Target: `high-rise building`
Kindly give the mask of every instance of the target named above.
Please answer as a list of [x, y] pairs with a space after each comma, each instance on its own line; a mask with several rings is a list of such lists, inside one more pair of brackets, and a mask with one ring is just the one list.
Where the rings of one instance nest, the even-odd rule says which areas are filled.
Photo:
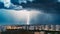
[[60, 25], [56, 25], [56, 31], [60, 31], [59, 28], [60, 30]]

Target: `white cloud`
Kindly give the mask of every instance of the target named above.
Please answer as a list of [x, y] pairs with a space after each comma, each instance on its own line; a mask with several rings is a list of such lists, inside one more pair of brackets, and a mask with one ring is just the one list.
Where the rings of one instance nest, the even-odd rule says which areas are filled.
[[[4, 3], [4, 7], [8, 8], [12, 7], [12, 9], [18, 9], [18, 10], [23, 8], [23, 6], [19, 5], [21, 6], [18, 6], [11, 3], [11, 0], [0, 0], [0, 2]], [[34, 0], [19, 0], [20, 5], [21, 3], [27, 3], [27, 1], [33, 2], [32, 1]], [[17, 2], [18, 2], [18, 1], [17, 0]]]
[[60, 0], [57, 1], [60, 2]]

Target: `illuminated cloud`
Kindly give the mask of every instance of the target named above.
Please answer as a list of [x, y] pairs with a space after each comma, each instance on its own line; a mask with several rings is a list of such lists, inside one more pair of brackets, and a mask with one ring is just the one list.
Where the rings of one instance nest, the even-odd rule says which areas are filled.
[[29, 1], [29, 2], [33, 2], [34, 0], [19, 0], [20, 5], [22, 3], [27, 3]]
[[[21, 5], [19, 6], [19, 8], [18, 7], [15, 6], [13, 3], [11, 3], [11, 0], [0, 0], [0, 2], [4, 3], [4, 7], [9, 8], [12, 6], [16, 9], [17, 7], [18, 9], [21, 8]], [[21, 3], [27, 3], [29, 1], [29, 2], [32, 2], [33, 0], [19, 0], [19, 1], [17, 1], [20, 5]], [[22, 7], [24, 7], [22, 6]]]
[[[60, 15], [55, 15], [55, 14], [48, 14], [48, 13], [43, 13], [42, 11], [39, 12], [38, 10], [6, 10], [5, 8], [4, 10], [2, 9], [2, 10], [0, 10], [0, 24], [5, 24], [6, 25], [7, 24], [8, 25], [8, 24], [12, 24], [13, 25], [13, 24], [19, 24], [19, 25], [23, 25], [23, 24], [60, 24], [59, 22], [60, 22], [59, 20], [60, 20], [59, 17], [60, 17]], [[31, 14], [29, 15], [29, 13]], [[26, 18], [29, 18], [29, 19]], [[31, 12], [31, 13], [30, 12]], [[29, 16], [28, 15], [29, 15]], [[29, 16], [30, 16], [30, 17]], [[28, 20], [28, 21], [27, 21]], [[58, 22], [57, 21], [58, 21]], [[4, 22], [4, 23], [3, 22]], [[6, 23], [7, 22], [7, 23]]]
[[0, 2], [4, 3], [4, 7], [9, 8], [11, 4], [11, 1], [10, 3], [11, 0], [0, 0]]
[[16, 6], [12, 9], [19, 10], [24, 8], [21, 6]]
[[27, 3], [27, 1], [25, 0], [19, 0], [20, 5], [22, 3]]
[[35, 0], [27, 0], [31, 2]]
[[59, 2], [60, 2], [60, 0], [56, 0]]
[[[30, 10], [18, 10], [20, 11], [13, 10], [9, 10], [9, 13], [11, 13], [14, 18], [16, 23], [19, 24], [20, 24], [20, 20], [21, 21], [28, 25], [30, 24], [30, 20], [37, 17], [38, 14], [43, 14], [41, 12], [34, 10], [28, 11]], [[12, 12], [10, 12], [10, 11], [11, 11]]]

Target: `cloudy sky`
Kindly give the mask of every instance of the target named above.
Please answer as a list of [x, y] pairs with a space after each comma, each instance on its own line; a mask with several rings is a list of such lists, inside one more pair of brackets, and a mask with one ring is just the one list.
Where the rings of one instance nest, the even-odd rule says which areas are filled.
[[[1, 25], [6, 25], [7, 24], [8, 25], [8, 24], [26, 24], [26, 22], [27, 20], [26, 19], [27, 19], [27, 17], [26, 18], [23, 17], [21, 20], [21, 10], [23, 12], [23, 10], [26, 10], [26, 12], [22, 13], [23, 16], [25, 16], [25, 15], [23, 15], [24, 14], [27, 12], [35, 11], [33, 12], [35, 16], [33, 16], [33, 14], [31, 14], [32, 16], [30, 18], [29, 24], [60, 24], [60, 0], [11, 0], [11, 1], [8, 1], [6, 0], [6, 2], [5, 1], [2, 1], [0, 0], [0, 23]], [[38, 12], [39, 12], [38, 15], [37, 14], [35, 14], [35, 12], [37, 13]], [[19, 3], [18, 1], [20, 1]], [[17, 14], [17, 15], [14, 14]], [[17, 16], [17, 15], [19, 15]]]

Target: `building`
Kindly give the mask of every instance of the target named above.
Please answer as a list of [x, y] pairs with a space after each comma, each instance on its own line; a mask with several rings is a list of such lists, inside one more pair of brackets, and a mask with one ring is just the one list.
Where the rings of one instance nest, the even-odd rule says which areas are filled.
[[[56, 29], [55, 27], [57, 27], [58, 26], [59, 27], [59, 25], [57, 25], [55, 26], [55, 25], [50, 25], [51, 28], [49, 28], [49, 25], [13, 25], [13, 26], [5, 26], [6, 31], [2, 31], [1, 34], [60, 34], [59, 28]], [[54, 27], [53, 26], [54, 26]], [[55, 28], [55, 29], [54, 29]], [[50, 30], [51, 29], [51, 30]]]

